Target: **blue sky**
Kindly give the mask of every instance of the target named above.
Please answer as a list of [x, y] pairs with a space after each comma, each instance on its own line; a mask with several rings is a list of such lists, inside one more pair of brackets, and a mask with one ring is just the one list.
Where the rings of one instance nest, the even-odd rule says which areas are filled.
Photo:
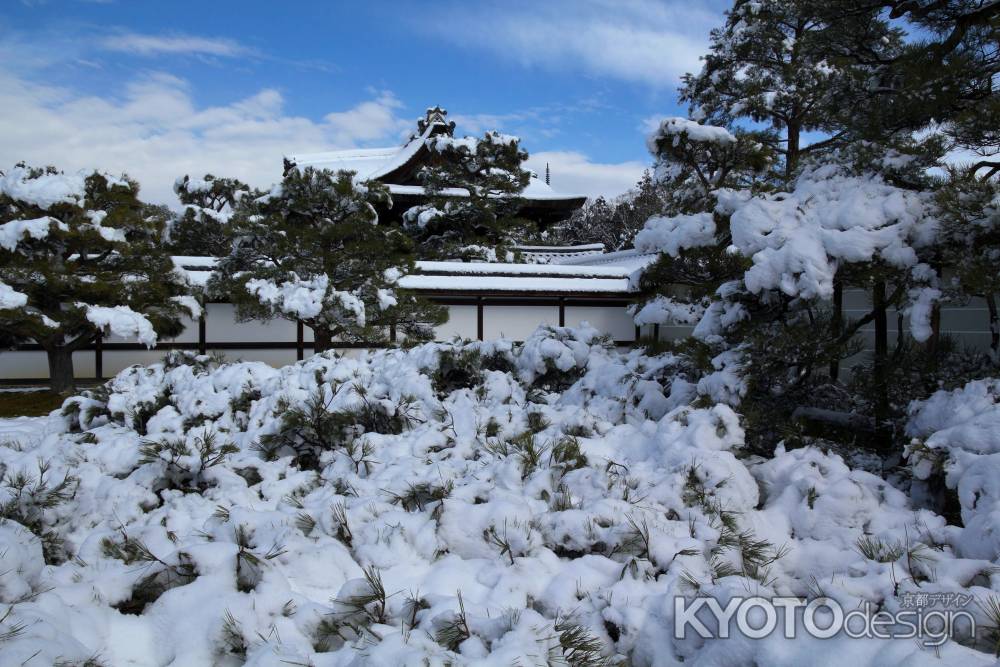
[[445, 105], [463, 133], [497, 128], [521, 136], [537, 170], [552, 162], [553, 185], [564, 191], [615, 194], [634, 182], [649, 161], [643, 138], [650, 119], [684, 113], [675, 100], [680, 74], [697, 67], [710, 28], [720, 23], [726, 3], [637, 0], [554, 0], [547, 2], [468, 2], [438, 1], [300, 2], [11, 0], [0, 11], [0, 164], [49, 162], [68, 169], [99, 167], [139, 177], [148, 198], [170, 203], [170, 184], [177, 175], [207, 171], [236, 175], [262, 187], [279, 176], [282, 154], [400, 143], [427, 105]]

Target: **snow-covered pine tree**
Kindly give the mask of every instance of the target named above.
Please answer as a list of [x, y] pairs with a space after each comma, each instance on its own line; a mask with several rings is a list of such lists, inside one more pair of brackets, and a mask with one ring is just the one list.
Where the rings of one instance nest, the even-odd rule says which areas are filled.
[[[851, 97], [842, 99], [842, 107], [855, 134], [863, 139], [879, 142], [887, 136], [901, 133], [910, 134], [930, 128], [948, 137], [958, 148], [979, 154], [987, 148], [987, 158], [1000, 144], [1000, 99], [997, 94], [996, 78], [1000, 70], [1000, 4], [992, 0], [846, 0], [836, 3], [825, 3], [825, 18], [832, 23], [868, 16], [874, 11], [881, 12], [881, 19], [892, 21], [910, 34], [898, 49], [876, 56], [863, 41], [845, 40], [839, 45], [842, 58], [866, 85], [856, 86]], [[975, 165], [977, 171], [985, 170], [990, 176], [1000, 172], [999, 163], [986, 159]]]
[[198, 317], [200, 309], [162, 247], [163, 221], [144, 215], [145, 207], [138, 199], [138, 185], [133, 181], [95, 172], [91, 174], [65, 174], [53, 168], [30, 168], [20, 163], [0, 178], [0, 327], [18, 340], [36, 342], [48, 355], [51, 390], [64, 394], [74, 387], [72, 354], [104, 332], [135, 338], [152, 348], [159, 336], [176, 336], [183, 329], [182, 316]]
[[731, 237], [726, 206], [719, 207], [719, 194], [743, 193], [744, 199], [766, 184], [766, 176], [774, 157], [760, 133], [709, 126], [681, 118], [666, 118], [649, 138], [648, 146], [655, 160], [657, 178], [667, 193], [663, 215], [651, 217], [634, 239], [637, 250], [661, 253], [658, 260], [643, 272], [638, 282], [641, 298], [634, 317], [637, 325], [691, 324], [698, 322], [722, 285], [740, 278], [745, 261], [730, 251]]
[[[723, 26], [710, 32], [710, 49], [701, 73], [685, 75], [680, 98], [691, 105], [694, 119], [722, 126], [743, 119], [765, 124], [774, 132], [769, 135], [769, 145], [780, 157], [778, 178], [787, 183], [794, 178], [800, 159], [830, 150], [847, 139], [847, 129], [838, 120], [851, 110], [845, 108], [846, 92], [859, 84], [844, 58], [845, 43], [873, 60], [886, 59], [900, 49], [900, 33], [881, 18], [878, 6], [864, 11], [859, 0], [856, 12], [834, 17], [839, 4], [812, 0], [735, 0]], [[825, 138], [808, 144], [806, 133], [821, 132]]]
[[208, 173], [202, 180], [185, 175], [175, 181], [174, 190], [184, 208], [182, 212], [171, 222], [169, 229], [170, 251], [177, 255], [214, 256], [219, 257], [229, 255], [232, 239], [230, 220], [237, 203], [241, 198], [250, 194], [250, 187], [236, 179], [216, 177]]
[[[936, 225], [926, 184], [927, 159], [860, 142], [819, 158], [805, 160], [795, 181], [782, 191], [754, 179], [764, 165], [763, 143], [743, 142], [733, 132], [680, 119], [666, 119], [651, 140], [665, 171], [682, 174], [686, 164], [695, 176], [687, 188], [679, 187], [678, 213], [651, 219], [635, 241], [637, 249], [659, 251], [662, 257], [642, 274], [639, 283], [647, 300], [636, 312], [637, 324], [694, 324], [697, 357], [703, 361], [699, 389], [716, 401], [738, 402], [747, 422], [748, 442], [774, 444], [798, 407], [813, 407], [821, 395], [826, 408], [834, 404], [824, 391], [826, 366], [859, 351], [858, 334], [863, 325], [875, 324], [874, 366], [865, 385], [876, 424], [890, 418], [888, 379], [891, 372], [886, 317], [889, 310], [908, 311], [912, 336], [920, 342], [929, 336], [928, 308], [937, 295], [938, 272], [922, 259], [933, 256]], [[833, 307], [838, 282], [866, 288], [874, 294], [872, 310], [856, 322], [832, 323], [837, 311]], [[726, 170], [725, 164], [744, 165]]]
[[445, 310], [398, 288], [398, 280], [413, 268], [414, 244], [397, 226], [379, 222], [375, 206], [390, 204], [388, 189], [376, 182], [356, 182], [353, 172], [308, 169], [291, 171], [264, 196], [242, 198], [231, 221], [236, 239], [230, 254], [221, 261], [208, 289], [235, 302], [241, 319], [269, 319], [278, 317], [300, 322], [312, 329], [317, 353], [329, 349], [334, 341], [381, 342], [390, 340], [392, 331], [412, 342], [432, 338], [433, 326], [446, 320]]
[[509, 258], [512, 245], [529, 238], [534, 231], [532, 223], [516, 216], [522, 204], [519, 196], [529, 182], [530, 174], [522, 165], [529, 155], [521, 148], [518, 137], [488, 131], [482, 138], [439, 135], [426, 139], [431, 158], [429, 165], [422, 170], [419, 176], [431, 203], [410, 208], [404, 215], [404, 224], [407, 231], [419, 244], [422, 256], [445, 259], [475, 259], [491, 261]]

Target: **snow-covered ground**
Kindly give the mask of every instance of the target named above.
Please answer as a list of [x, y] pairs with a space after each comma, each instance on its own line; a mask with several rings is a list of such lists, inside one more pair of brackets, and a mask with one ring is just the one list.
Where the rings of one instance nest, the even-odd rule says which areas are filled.
[[985, 632], [995, 621], [987, 611], [998, 579], [997, 453], [1000, 449], [996, 383], [983, 383], [912, 406], [914, 476], [931, 481], [942, 471], [960, 496], [965, 529], [915, 505], [891, 484], [816, 448], [783, 450], [766, 460], [743, 454], [739, 414], [699, 394], [676, 358], [615, 350], [592, 329], [540, 329], [520, 347], [500, 341], [385, 350], [350, 359], [325, 354], [277, 370], [260, 363], [218, 364], [206, 357], [174, 357], [172, 363], [127, 369], [100, 391], [68, 401], [62, 414], [0, 421], [0, 510], [0, 664], [23, 665], [513, 665], [994, 665], [986, 632], [977, 651], [962, 630], [937, 649], [911, 639], [813, 639], [798, 627], [797, 638], [674, 638], [675, 598], [791, 595], [833, 599], [849, 610], [870, 602], [891, 613], [904, 608], [916, 593], [973, 595], [967, 607]]

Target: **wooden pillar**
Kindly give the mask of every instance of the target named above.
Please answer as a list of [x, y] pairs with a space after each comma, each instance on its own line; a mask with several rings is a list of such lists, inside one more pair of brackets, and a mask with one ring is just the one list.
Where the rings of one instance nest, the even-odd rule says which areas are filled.
[[565, 298], [560, 296], [559, 301], [559, 327], [566, 327], [565, 320]]
[[484, 340], [484, 305], [482, 297], [477, 298], [477, 340]]
[[297, 332], [296, 345], [296, 358], [298, 362], [304, 359], [304, 326], [301, 321], [297, 321], [296, 328]]
[[198, 350], [201, 355], [207, 354], [206, 325], [206, 321], [204, 312], [199, 319], [199, 331]]
[[95, 376], [98, 381], [103, 381], [103, 335], [99, 332], [95, 339]]
[[654, 324], [653, 329], [653, 340], [658, 342], [660, 339], [660, 324]]

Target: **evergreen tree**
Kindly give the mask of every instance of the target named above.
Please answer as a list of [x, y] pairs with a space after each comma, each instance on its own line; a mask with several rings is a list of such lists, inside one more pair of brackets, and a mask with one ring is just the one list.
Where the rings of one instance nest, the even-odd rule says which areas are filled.
[[[636, 324], [692, 324], [698, 321], [721, 286], [740, 277], [745, 262], [729, 251], [731, 237], [726, 206], [720, 207], [719, 193], [743, 190], [750, 193], [766, 185], [766, 176], [774, 158], [760, 132], [731, 131], [679, 118], [666, 118], [650, 137], [648, 144], [655, 160], [657, 178], [669, 194], [663, 205], [663, 215], [651, 217], [635, 239], [636, 249], [661, 253], [660, 257], [639, 277], [640, 305], [636, 310]], [[678, 298], [678, 288], [684, 297]]]
[[[744, 119], [766, 124], [773, 132], [767, 136], [770, 149], [781, 156], [779, 180], [790, 183], [802, 158], [818, 154], [844, 144], [849, 132], [839, 120], [845, 112], [846, 93], [859, 84], [842, 53], [844, 41], [875, 59], [886, 59], [900, 48], [901, 34], [880, 18], [878, 8], [832, 17], [838, 4], [813, 0], [736, 0], [727, 14], [724, 26], [711, 32], [709, 50], [701, 73], [685, 75], [680, 97], [691, 104], [695, 119], [722, 126]], [[826, 138], [806, 144], [807, 132], [822, 132]]]
[[488, 131], [483, 138], [467, 137], [459, 139], [446, 135], [437, 135], [426, 140], [431, 157], [429, 165], [422, 170], [419, 177], [430, 200], [430, 204], [413, 207], [404, 213], [404, 226], [420, 246], [423, 256], [446, 259], [477, 259], [494, 261], [498, 258], [510, 258], [511, 246], [531, 236], [534, 231], [530, 222], [516, 216], [522, 205], [519, 195], [529, 183], [530, 173], [522, 167], [528, 156], [521, 148], [518, 138]]
[[236, 179], [219, 178], [207, 173], [203, 179], [193, 179], [186, 175], [174, 182], [174, 190], [185, 210], [172, 221], [169, 229], [170, 249], [174, 254], [185, 255], [222, 257], [228, 255], [231, 248], [232, 238], [230, 219], [239, 200], [250, 194], [250, 187]]
[[377, 342], [389, 340], [393, 330], [410, 341], [428, 340], [433, 334], [433, 326], [446, 320], [445, 310], [398, 289], [398, 280], [412, 269], [414, 248], [411, 240], [397, 227], [379, 222], [375, 206], [391, 204], [387, 188], [376, 182], [356, 183], [353, 172], [306, 169], [292, 170], [266, 196], [242, 198], [232, 219], [236, 240], [230, 254], [220, 262], [219, 270], [209, 286], [214, 293], [232, 298], [241, 319], [267, 319], [278, 317], [301, 322], [313, 330], [317, 353], [330, 348], [334, 341]]
[[169, 256], [162, 249], [163, 221], [145, 214], [147, 209], [138, 199], [138, 184], [126, 178], [120, 179], [96, 172], [86, 176], [64, 174], [53, 168], [28, 168], [21, 163], [0, 178], [0, 328], [19, 341], [34, 341], [47, 352], [52, 391], [66, 393], [74, 388], [72, 354], [107, 330], [116, 335], [134, 337], [151, 348], [159, 336], [175, 336], [183, 330], [182, 315], [199, 316], [200, 308], [177, 275]]
[[[850, 64], [856, 78], [868, 85], [856, 86], [851, 97], [843, 100], [847, 123], [858, 138], [877, 142], [898, 134], [911, 134], [931, 128], [951, 139], [954, 147], [990, 156], [996, 154], [1000, 145], [1000, 101], [996, 93], [996, 77], [1000, 72], [1000, 5], [991, 0], [846, 0], [835, 5], [830, 2], [824, 9], [828, 21], [835, 23], [880, 12], [883, 18], [905, 26], [911, 34], [904, 43], [890, 54], [874, 54], [863, 42], [846, 40], [839, 45], [842, 59]], [[1000, 171], [997, 162], [987, 159], [975, 165], [976, 172], [984, 168], [988, 177]]]

